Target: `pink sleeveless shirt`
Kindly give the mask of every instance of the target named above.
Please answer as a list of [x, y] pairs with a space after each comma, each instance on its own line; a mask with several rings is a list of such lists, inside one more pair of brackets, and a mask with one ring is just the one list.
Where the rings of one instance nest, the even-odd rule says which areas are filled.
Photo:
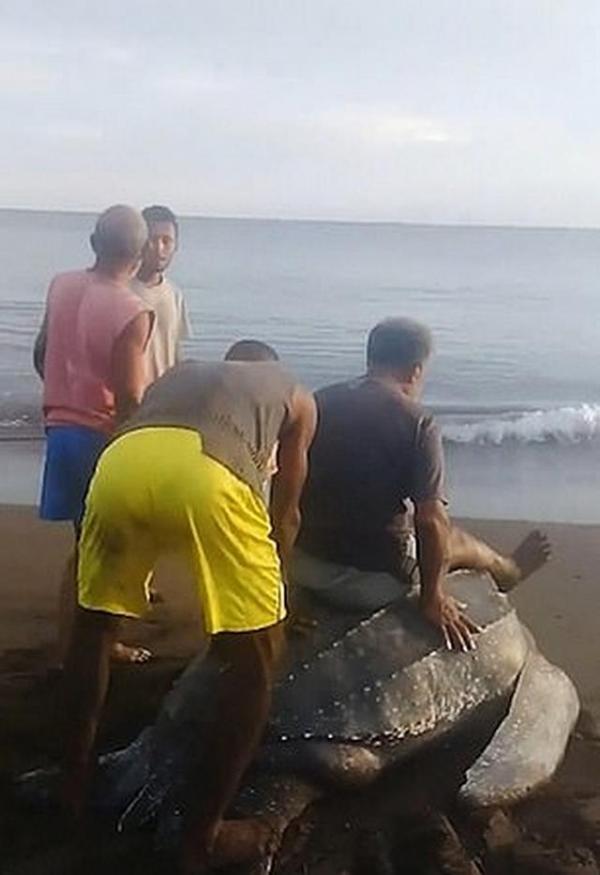
[[115, 415], [115, 397], [113, 381], [113, 355], [115, 342], [129, 323], [139, 314], [150, 310], [128, 287], [98, 276], [92, 271], [83, 270], [60, 274], [51, 283], [47, 300], [47, 338], [44, 365], [44, 381], [43, 404], [46, 425], [72, 424], [87, 426], [109, 434], [113, 430]]

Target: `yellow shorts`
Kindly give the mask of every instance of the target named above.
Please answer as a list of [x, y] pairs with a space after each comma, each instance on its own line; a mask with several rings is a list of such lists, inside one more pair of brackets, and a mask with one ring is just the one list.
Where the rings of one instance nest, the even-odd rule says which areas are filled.
[[117, 439], [102, 453], [88, 494], [79, 547], [78, 598], [81, 607], [132, 617], [142, 617], [148, 606], [148, 585], [159, 553], [178, 552], [190, 563], [197, 584], [207, 633], [230, 632], [262, 629], [282, 620], [286, 612], [280, 564], [265, 503], [250, 488], [225, 467], [203, 453], [201, 435], [188, 429], [155, 427], [136, 430]]

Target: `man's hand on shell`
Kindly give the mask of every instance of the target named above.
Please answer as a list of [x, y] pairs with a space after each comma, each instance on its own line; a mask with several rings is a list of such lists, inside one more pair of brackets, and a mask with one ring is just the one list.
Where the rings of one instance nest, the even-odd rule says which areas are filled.
[[475, 633], [481, 631], [479, 626], [468, 617], [463, 606], [450, 596], [441, 593], [435, 596], [421, 599], [421, 609], [425, 617], [442, 632], [448, 650], [456, 650], [468, 651], [476, 649]]

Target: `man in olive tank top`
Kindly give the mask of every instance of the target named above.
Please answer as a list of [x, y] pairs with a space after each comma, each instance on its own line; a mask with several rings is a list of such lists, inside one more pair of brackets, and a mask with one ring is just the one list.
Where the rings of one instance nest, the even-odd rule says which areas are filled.
[[[269, 835], [266, 821], [225, 821], [223, 817], [260, 738], [268, 714], [273, 673], [283, 641], [286, 570], [300, 524], [299, 501], [307, 470], [307, 455], [317, 422], [314, 400], [275, 361], [231, 361], [209, 364], [185, 362], [170, 370], [149, 389], [141, 406], [101, 456], [89, 492], [81, 535], [78, 586], [79, 609], [65, 669], [68, 719], [63, 766], [65, 803], [77, 814], [82, 808], [96, 730], [107, 688], [110, 650], [122, 616], [141, 617], [148, 606], [148, 586], [157, 558], [165, 549], [183, 555], [193, 573], [212, 653], [228, 668], [223, 672], [215, 720], [202, 769], [202, 794], [184, 844], [184, 871], [203, 871], [214, 851], [221, 861], [244, 840], [257, 845]], [[273, 448], [278, 444], [278, 470], [272, 485], [271, 517], [264, 502], [264, 486], [272, 471]]]

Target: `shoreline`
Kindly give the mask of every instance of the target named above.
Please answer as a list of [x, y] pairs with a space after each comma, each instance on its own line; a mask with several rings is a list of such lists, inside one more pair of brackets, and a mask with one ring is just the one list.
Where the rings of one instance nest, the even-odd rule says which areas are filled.
[[[520, 521], [536, 520], [546, 525], [600, 525], [600, 469], [597, 464], [598, 446], [592, 442], [585, 444], [545, 446], [540, 452], [535, 444], [522, 447], [448, 444], [446, 448], [447, 484], [451, 515], [455, 518], [484, 519], [492, 521]], [[4, 436], [0, 441], [0, 468], [4, 475], [0, 483], [0, 505], [9, 504], [25, 507], [36, 504], [40, 493], [44, 440], [24, 438], [12, 440]]]

